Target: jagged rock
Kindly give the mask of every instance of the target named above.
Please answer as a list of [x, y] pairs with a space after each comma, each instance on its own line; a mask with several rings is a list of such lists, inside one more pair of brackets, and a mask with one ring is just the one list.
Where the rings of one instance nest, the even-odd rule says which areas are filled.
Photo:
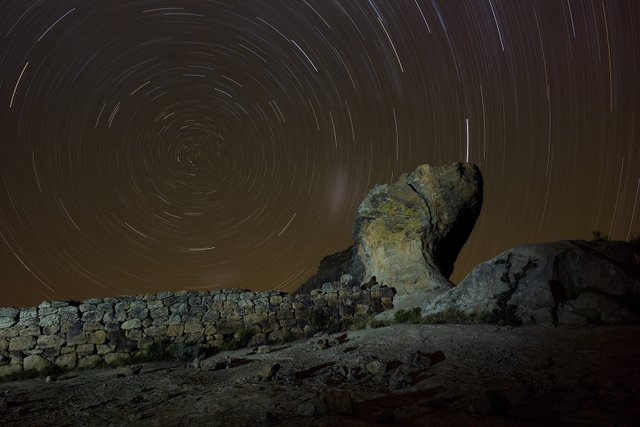
[[640, 266], [635, 259], [633, 250], [627, 242], [558, 241], [546, 243], [523, 245], [507, 251], [473, 269], [459, 285], [434, 299], [423, 304], [421, 313], [427, 317], [444, 313], [481, 322], [527, 324], [563, 323], [582, 324], [595, 322], [609, 324], [634, 323], [638, 322], [638, 303], [640, 299]]
[[320, 288], [324, 283], [333, 282], [340, 280], [343, 273], [349, 271], [352, 257], [353, 255], [353, 246], [352, 246], [344, 250], [324, 257], [321, 261], [317, 273], [310, 277], [296, 290], [294, 294], [309, 293], [314, 289]]

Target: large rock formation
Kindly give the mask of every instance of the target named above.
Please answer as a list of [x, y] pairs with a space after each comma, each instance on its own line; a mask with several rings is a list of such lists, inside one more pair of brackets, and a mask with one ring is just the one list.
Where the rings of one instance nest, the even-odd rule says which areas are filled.
[[423, 304], [422, 313], [427, 316], [437, 316], [447, 312], [449, 317], [464, 317], [483, 322], [521, 324], [582, 324], [591, 323], [622, 324], [637, 323], [640, 306], [640, 266], [637, 253], [628, 242], [586, 241], [559, 241], [520, 246], [507, 251], [488, 261], [477, 266], [458, 286]]
[[418, 293], [425, 297], [447, 291], [452, 285], [448, 280], [459, 252], [473, 229], [482, 205], [482, 178], [477, 165], [456, 163], [451, 165], [440, 166], [422, 165], [412, 172], [401, 176], [396, 183], [377, 186], [368, 193], [359, 208], [353, 232], [354, 244], [354, 256], [351, 267], [351, 274], [364, 283], [375, 276], [378, 283], [395, 287], [399, 294]]

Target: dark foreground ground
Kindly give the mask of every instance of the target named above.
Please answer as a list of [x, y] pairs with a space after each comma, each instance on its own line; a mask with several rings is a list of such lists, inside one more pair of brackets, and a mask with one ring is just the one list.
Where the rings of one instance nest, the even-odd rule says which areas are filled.
[[151, 363], [132, 367], [68, 373], [48, 383], [42, 378], [0, 384], [0, 424], [8, 426], [73, 425], [212, 425], [251, 426], [256, 425], [315, 426], [406, 425], [638, 425], [640, 418], [640, 326], [629, 326], [508, 328], [483, 325], [396, 325], [391, 327], [364, 330], [315, 338], [290, 344], [220, 353], [200, 363], [200, 369], [176, 363]]

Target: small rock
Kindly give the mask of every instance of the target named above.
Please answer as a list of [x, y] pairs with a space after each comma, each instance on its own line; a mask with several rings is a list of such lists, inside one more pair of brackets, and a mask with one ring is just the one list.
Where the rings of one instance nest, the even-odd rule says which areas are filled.
[[268, 346], [259, 346], [257, 350], [257, 353], [260, 354], [266, 354], [271, 352], [271, 348]]
[[316, 347], [321, 350], [327, 349], [329, 347], [329, 343], [328, 339], [319, 339], [316, 343]]

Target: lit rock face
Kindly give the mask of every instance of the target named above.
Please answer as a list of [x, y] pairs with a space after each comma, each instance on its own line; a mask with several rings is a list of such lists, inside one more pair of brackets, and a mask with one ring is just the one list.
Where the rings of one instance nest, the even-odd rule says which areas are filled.
[[472, 164], [455, 163], [451, 165], [438, 166], [422, 165], [412, 172], [401, 176], [396, 183], [376, 186], [367, 195], [358, 210], [353, 232], [354, 250], [351, 266], [351, 274], [363, 284], [375, 276], [377, 282], [395, 288], [399, 296], [412, 294], [420, 299], [432, 297], [451, 288], [448, 278], [452, 273], [457, 255], [468, 238], [481, 210], [483, 181], [478, 167]]

